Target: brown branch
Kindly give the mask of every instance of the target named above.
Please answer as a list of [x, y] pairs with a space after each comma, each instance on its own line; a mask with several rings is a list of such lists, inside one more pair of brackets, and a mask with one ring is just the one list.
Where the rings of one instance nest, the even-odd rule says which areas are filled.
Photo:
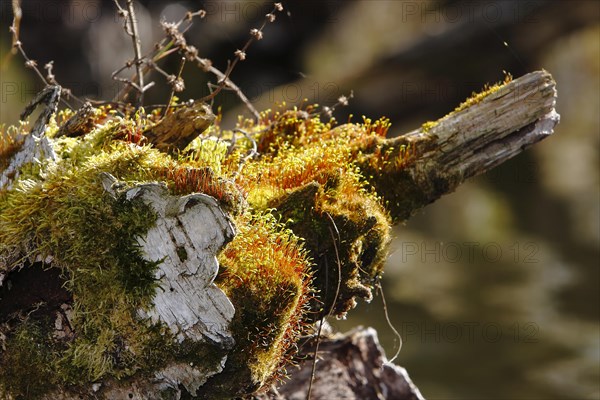
[[20, 29], [20, 24], [22, 17], [22, 10], [20, 6], [20, 0], [12, 0], [13, 20], [10, 30], [12, 33], [12, 44], [11, 53], [16, 55], [17, 51], [17, 45]]
[[[134, 59], [112, 74], [112, 78], [134, 88], [138, 91], [138, 97], [136, 102], [138, 106], [142, 104], [144, 92], [149, 88], [153, 86], [153, 82], [147, 85], [144, 84], [144, 72], [142, 66], [145, 59], [141, 53], [141, 41], [138, 30], [137, 20], [133, 3], [133, 0], [126, 0], [127, 11], [120, 5], [119, 0], [113, 0], [114, 3], [118, 10], [119, 15], [125, 20], [124, 27], [126, 34], [131, 37], [134, 51]], [[138, 83], [135, 83], [131, 80], [117, 77], [117, 74], [121, 72], [123, 69], [131, 67], [134, 64], [136, 70], [136, 74], [134, 78]]]
[[[328, 335], [321, 340], [321, 350], [316, 374], [317, 378], [313, 386], [311, 399], [379, 399], [420, 400], [424, 399], [419, 390], [413, 383], [405, 369], [389, 362], [379, 343], [376, 331], [371, 328], [359, 328], [345, 334]], [[253, 397], [257, 400], [268, 400], [308, 399], [308, 392], [312, 357], [317, 340], [313, 337], [299, 348], [298, 359], [302, 360], [297, 368], [291, 369], [289, 379], [282, 382], [276, 389], [274, 385], [268, 392]]]
[[260, 119], [260, 114], [245, 95], [240, 88], [229, 79], [225, 74], [215, 67], [206, 59], [204, 59], [196, 55], [194, 59], [197, 63], [199, 67], [211, 73], [217, 77], [220, 81], [225, 82], [225, 86], [232, 90], [245, 105], [257, 121]]
[[393, 217], [398, 220], [405, 220], [416, 210], [434, 201], [443, 195], [452, 191], [468, 178], [481, 174], [513, 157], [551, 134], [555, 125], [560, 121], [555, 109], [556, 95], [555, 81], [547, 71], [536, 71], [504, 85], [497, 90], [462, 107], [436, 122], [424, 124], [421, 128], [392, 139], [382, 139], [377, 147], [381, 155], [390, 150], [401, 162], [386, 166], [378, 165], [374, 154], [366, 155], [359, 163], [366, 176], [373, 176], [371, 183], [387, 202]]
[[167, 115], [172, 102], [174, 96], [176, 92], [181, 92], [184, 88], [184, 84], [182, 78], [181, 80], [181, 76], [186, 60], [183, 56], [180, 63], [180, 68], [179, 68], [177, 76], [172, 76], [172, 81], [170, 76], [169, 78], [170, 82], [169, 82], [172, 86], [172, 88], [169, 99], [163, 113], [163, 119]]
[[[170, 41], [168, 45], [174, 45], [187, 60], [196, 62], [197, 66], [204, 71], [211, 73], [217, 77], [220, 82], [224, 82], [226, 87], [235, 92], [240, 99], [246, 106], [257, 120], [260, 118], [260, 115], [239, 87], [232, 82], [225, 74], [217, 68], [213, 66], [210, 60], [200, 57], [196, 48], [188, 44], [179, 27], [183, 21], [176, 23], [169, 23], [163, 22], [162, 25], [165, 32]], [[196, 15], [204, 16], [206, 14], [190, 13], [185, 18], [191, 18]], [[207, 101], [206, 97], [200, 101]], [[210, 99], [214, 98], [211, 93]]]
[[180, 108], [176, 111], [167, 115], [157, 124], [145, 131], [144, 135], [148, 141], [161, 151], [173, 154], [184, 149], [190, 142], [209, 128], [215, 120], [215, 116], [208, 104], [202, 102], [196, 101], [192, 105]]

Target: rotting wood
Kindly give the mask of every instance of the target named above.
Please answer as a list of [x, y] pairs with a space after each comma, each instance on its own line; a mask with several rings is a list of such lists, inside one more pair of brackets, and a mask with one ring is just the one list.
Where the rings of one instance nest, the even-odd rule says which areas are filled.
[[[379, 343], [376, 331], [372, 328], [358, 328], [345, 334], [325, 335], [321, 340], [311, 400], [324, 400], [335, 399], [358, 400], [368, 399], [423, 400], [423, 396], [412, 381], [404, 368], [389, 363]], [[276, 388], [272, 388], [266, 393], [255, 398], [257, 400], [281, 400], [306, 399], [312, 367], [315, 342], [314, 337], [300, 348], [298, 358], [303, 359], [297, 367], [291, 367], [289, 371], [291, 377]]]
[[189, 106], [179, 108], [166, 116], [158, 123], [144, 132], [144, 136], [159, 150], [169, 153], [174, 153], [182, 150], [194, 139], [208, 129], [215, 119], [215, 116], [207, 103], [197, 102]]
[[560, 119], [555, 109], [557, 94], [554, 80], [547, 71], [536, 71], [516, 79], [461, 110], [453, 112], [436, 122], [424, 124], [421, 128], [394, 138], [381, 140], [379, 151], [383, 153], [389, 149], [404, 146], [410, 155], [402, 168], [382, 172], [370, 168], [367, 155], [365, 162], [359, 164], [366, 174], [372, 176], [371, 183], [389, 204], [393, 216], [398, 220], [405, 220], [416, 210], [453, 191], [468, 178], [484, 173], [518, 154], [553, 133], [553, 129]]
[[[181, 342], [185, 340], [207, 342], [220, 348], [225, 353], [216, 366], [190, 365], [186, 363], [172, 363], [148, 376], [119, 381], [110, 379], [92, 384], [84, 394], [104, 398], [151, 398], [157, 393], [178, 397], [194, 393], [210, 377], [219, 373], [233, 344], [229, 330], [234, 311], [227, 297], [212, 283], [218, 268], [214, 254], [234, 235], [234, 228], [215, 200], [209, 196], [196, 194], [180, 197], [168, 195], [161, 184], [151, 183], [121, 190], [119, 182], [109, 175], [103, 175], [104, 188], [115, 197], [123, 196], [130, 201], [141, 201], [151, 206], [158, 216], [157, 224], [138, 242], [149, 261], [162, 261], [156, 276], [162, 289], [156, 292], [153, 305], [149, 310], [140, 310], [140, 316], [154, 322], [163, 321]], [[391, 212], [397, 220], [405, 220], [417, 209], [452, 191], [467, 178], [482, 173], [516, 155], [526, 148], [551, 134], [560, 117], [555, 110], [556, 92], [553, 78], [544, 70], [514, 80], [466, 107], [422, 128], [396, 138], [384, 139], [377, 143], [377, 152], [406, 150], [408, 156], [401, 169], [375, 169], [369, 158], [375, 154], [368, 151], [357, 162], [362, 170], [373, 177], [370, 183], [391, 205]], [[345, 351], [339, 341], [326, 340], [321, 346], [322, 351], [329, 349], [334, 356], [329, 372], [322, 371], [314, 387], [315, 396], [338, 393], [366, 396], [353, 386], [360, 377], [365, 364], [353, 362], [334, 368], [337, 355]], [[50, 107], [44, 113], [11, 161], [9, 169], [3, 171], [0, 189], [9, 189], [20, 168], [32, 162], [51, 161], [54, 157], [51, 144], [43, 134], [48, 119], [55, 109]], [[185, 118], [186, 108], [170, 114], [178, 121], [163, 120], [164, 127], [173, 135], [156, 136], [155, 146], [167, 152], [181, 150], [194, 137], [210, 125], [204, 114], [198, 114], [192, 107], [186, 110], [202, 117], [200, 125]], [[374, 353], [368, 357], [355, 358], [361, 362], [374, 363], [396, 377], [395, 384], [402, 385], [401, 371], [384, 363], [383, 358]], [[341, 369], [348, 378], [336, 382], [336, 391], [327, 385], [327, 372], [335, 376]], [[78, 398], [81, 392], [71, 393], [66, 389], [45, 398]], [[381, 389], [382, 376], [372, 375], [382, 392], [397, 390], [391, 386]], [[360, 340], [371, 340], [367, 347], [373, 349], [372, 332], [366, 332]], [[300, 371], [292, 380], [307, 383]], [[52, 95], [61, 89], [50, 88], [44, 96]], [[0, 269], [0, 286], [7, 271]], [[181, 135], [173, 129], [191, 128]], [[62, 327], [67, 320], [61, 319], [57, 327]], [[293, 390], [289, 389], [291, 398], [296, 398]], [[160, 124], [152, 128], [158, 133]], [[280, 395], [286, 390], [283, 384]]]

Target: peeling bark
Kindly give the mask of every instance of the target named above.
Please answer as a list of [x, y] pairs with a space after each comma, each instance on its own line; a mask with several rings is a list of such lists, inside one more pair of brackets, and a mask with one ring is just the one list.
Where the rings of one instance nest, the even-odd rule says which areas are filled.
[[[158, 216], [155, 226], [150, 229], [145, 236], [138, 240], [147, 260], [160, 263], [155, 277], [160, 283], [153, 300], [153, 306], [147, 311], [140, 310], [140, 317], [165, 323], [181, 343], [185, 338], [195, 341], [206, 340], [217, 343], [226, 351], [234, 345], [229, 326], [234, 314], [233, 305], [221, 290], [213, 283], [218, 271], [217, 253], [235, 234], [234, 226], [215, 199], [203, 194], [194, 194], [181, 197], [169, 195], [164, 184], [151, 183], [134, 187], [121, 194], [129, 201], [139, 200], [151, 206]], [[112, 175], [103, 173], [103, 184], [105, 189], [114, 195], [118, 194], [114, 189], [120, 185]]]
[[[316, 365], [315, 378], [312, 384], [311, 400], [324, 400], [335, 399], [358, 400], [368, 399], [379, 400], [389, 399], [402, 400], [423, 400], [422, 395], [413, 383], [405, 369], [389, 362], [386, 357], [379, 343], [376, 331], [371, 328], [363, 329], [361, 328], [343, 335], [339, 334], [322, 338], [319, 345], [318, 360]], [[305, 359], [295, 368], [290, 368], [290, 378], [276, 388], [272, 388], [266, 393], [256, 397], [256, 400], [305, 400], [310, 383], [314, 352], [315, 340], [311, 339], [300, 350], [298, 359]]]

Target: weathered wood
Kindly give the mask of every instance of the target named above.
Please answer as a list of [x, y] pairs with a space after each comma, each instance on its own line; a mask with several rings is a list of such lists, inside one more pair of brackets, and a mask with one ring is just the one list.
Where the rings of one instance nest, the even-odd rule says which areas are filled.
[[374, 169], [366, 162], [360, 165], [373, 179], [372, 183], [379, 194], [389, 201], [392, 213], [398, 220], [405, 220], [416, 210], [455, 190], [466, 179], [483, 173], [513, 157], [529, 147], [552, 134], [554, 126], [561, 120], [555, 109], [557, 94], [553, 77], [547, 71], [535, 71], [502, 86], [488, 94], [473, 98], [472, 102], [433, 123], [424, 124], [421, 128], [397, 137], [384, 140], [379, 149], [383, 154], [389, 149], [405, 146], [408, 157], [402, 167], [382, 172]]
[[[208, 343], [222, 354], [220, 361], [197, 366], [186, 362], [173, 362], [148, 375], [120, 381], [112, 379], [90, 385], [86, 392], [71, 392], [68, 388], [46, 395], [44, 399], [79, 399], [82, 394], [91, 397], [109, 399], [134, 399], [139, 400], [155, 398], [178, 399], [182, 392], [193, 395], [212, 376], [221, 372], [227, 358], [227, 353], [235, 344], [229, 327], [235, 310], [226, 295], [213, 283], [219, 267], [216, 256], [223, 246], [233, 238], [235, 229], [229, 218], [221, 209], [215, 199], [202, 193], [183, 196], [171, 196], [164, 185], [156, 183], [144, 184], [124, 190], [123, 183], [118, 181], [110, 174], [102, 173], [102, 183], [106, 191], [115, 197], [120, 197], [128, 201], [141, 201], [150, 206], [157, 213], [157, 222], [143, 237], [137, 238], [146, 260], [154, 262], [161, 261], [155, 275], [159, 283], [154, 296], [152, 306], [147, 310], [139, 310], [140, 321], [163, 322], [180, 343]], [[57, 322], [57, 331], [63, 325]], [[62, 322], [61, 317], [58, 313], [57, 321]]]
[[213, 122], [215, 117], [209, 105], [201, 102], [197, 102], [191, 105], [179, 108], [165, 117], [158, 123], [144, 132], [144, 137], [158, 149], [165, 152], [172, 153], [182, 150], [194, 139], [208, 129]]
[[[320, 342], [315, 377], [312, 386], [311, 400], [324, 400], [335, 399], [358, 400], [368, 399], [423, 400], [422, 395], [409, 377], [405, 369], [389, 362], [379, 344], [376, 331], [371, 328], [364, 329], [360, 328], [343, 335], [339, 334], [323, 337]], [[255, 398], [259, 400], [303, 400], [307, 398], [307, 392], [310, 384], [315, 342], [314, 338], [301, 346], [298, 359], [302, 359], [297, 368], [291, 367], [289, 371], [291, 377], [276, 388], [272, 388], [266, 393]]]
[[30, 163], [39, 164], [45, 159], [53, 160], [55, 156], [53, 149], [48, 139], [44, 134], [47, 125], [51, 117], [56, 111], [60, 98], [61, 88], [58, 86], [48, 86], [35, 97], [25, 109], [21, 116], [21, 120], [25, 120], [34, 110], [39, 105], [44, 105], [43, 109], [31, 130], [29, 134], [25, 136], [21, 149], [13, 156], [9, 165], [0, 175], [0, 190], [6, 189], [10, 189], [13, 181], [17, 179], [23, 166]]
[[70, 117], [59, 129], [54, 137], [57, 138], [62, 136], [75, 137], [83, 135], [91, 131], [93, 127], [94, 118], [95, 114], [95, 110], [90, 102], [85, 102], [81, 108], [77, 110], [75, 114]]
[[[224, 350], [228, 350], [234, 345], [229, 327], [234, 311], [233, 306], [224, 293], [213, 284], [219, 267], [216, 255], [235, 235], [235, 228], [227, 215], [223, 212], [214, 198], [200, 193], [181, 197], [169, 195], [166, 187], [161, 184], [151, 183], [137, 186], [128, 190], [122, 195], [129, 201], [139, 200], [151, 206], [158, 216], [156, 225], [149, 230], [145, 236], [137, 239], [147, 261], [160, 262], [155, 278], [161, 282], [153, 298], [153, 307], [148, 311], [140, 311], [140, 317], [165, 323], [180, 342], [187, 338], [195, 341], [208, 340], [220, 344]], [[106, 190], [116, 196], [118, 192], [119, 182], [109, 174], [103, 173], [103, 184]]]

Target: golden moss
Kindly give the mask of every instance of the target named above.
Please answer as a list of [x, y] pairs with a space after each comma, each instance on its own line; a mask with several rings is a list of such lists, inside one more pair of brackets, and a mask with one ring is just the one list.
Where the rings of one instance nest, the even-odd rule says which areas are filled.
[[[8, 166], [11, 158], [20, 148], [23, 142], [23, 136], [19, 134], [19, 129], [13, 126], [9, 126], [7, 130], [4, 125], [0, 125], [0, 173], [5, 170]], [[23, 124], [22, 128], [25, 126]]]
[[485, 98], [491, 94], [496, 92], [500, 89], [505, 85], [511, 82], [513, 78], [511, 74], [505, 72], [505, 77], [502, 82], [498, 82], [492, 85], [486, 84], [483, 89], [483, 90], [478, 93], [472, 93], [471, 97], [470, 97], [459, 105], [455, 109], [451, 114], [457, 113], [480, 102]]
[[421, 128], [423, 132], [427, 133], [434, 127], [438, 125], [438, 122], [436, 121], [427, 121], [421, 125]]
[[303, 332], [302, 323], [309, 294], [310, 277], [308, 274], [309, 260], [299, 238], [280, 224], [269, 214], [245, 214], [235, 221], [240, 230], [238, 234], [219, 256], [222, 269], [217, 282], [231, 300], [236, 310], [233, 326], [234, 337], [236, 345], [227, 366], [227, 372], [246, 368], [250, 370], [252, 381], [262, 385], [289, 359], [284, 355], [290, 351], [298, 336]]
[[[154, 223], [155, 215], [145, 204], [114, 199], [104, 191], [100, 181], [100, 172], [108, 172], [128, 184], [178, 176], [174, 160], [156, 150], [117, 139], [123, 137], [123, 129], [138, 130], [137, 122], [114, 120], [81, 138], [59, 138], [54, 143], [58, 160], [49, 164], [42, 181], [24, 173], [13, 189], [0, 199], [0, 257], [9, 262], [0, 266], [0, 272], [7, 273], [25, 257], [30, 258], [51, 256], [53, 268], [60, 268], [67, 281], [65, 286], [73, 298], [71, 322], [75, 337], [56, 342], [43, 341], [49, 347], [39, 356], [35, 353], [1, 352], [0, 367], [8, 379], [0, 379], [0, 388], [17, 395], [30, 376], [25, 371], [36, 369], [41, 356], [49, 358], [43, 364], [53, 374], [52, 379], [40, 379], [41, 390], [52, 384], [70, 384], [96, 381], [110, 376], [120, 379], [164, 363], [173, 357], [173, 338], [160, 326], [140, 322], [136, 312], [151, 305], [156, 283], [154, 274], [157, 264], [145, 261], [136, 242]], [[220, 192], [226, 198], [225, 188], [218, 187], [216, 178], [207, 173], [203, 179], [192, 176], [183, 184], [174, 179], [170, 182], [175, 192], [206, 190], [211, 195]], [[19, 331], [4, 330], [8, 346], [23, 346]], [[48, 325], [33, 337], [46, 337], [54, 326]], [[23, 357], [17, 363], [13, 357]]]
[[[229, 355], [225, 370], [206, 385], [225, 397], [249, 393], [280, 375], [306, 325], [326, 314], [342, 315], [354, 306], [356, 298], [370, 299], [372, 286], [379, 277], [389, 238], [390, 220], [380, 198], [368, 185], [372, 171], [401, 167], [412, 151], [408, 145], [385, 150], [380, 145], [390, 125], [387, 119], [335, 126], [335, 121], [322, 122], [313, 105], [302, 109], [263, 111], [261, 121], [239, 120], [238, 131], [222, 131], [217, 123], [210, 128], [210, 137], [198, 137], [181, 154], [167, 155], [145, 144], [144, 129], [157, 121], [157, 112], [146, 116], [141, 110], [124, 118], [115, 117], [107, 107], [97, 112], [96, 126], [84, 136], [52, 138], [58, 161], [46, 165], [43, 176], [24, 173], [11, 191], [0, 199], [0, 256], [12, 263], [0, 268], [9, 272], [25, 256], [52, 256], [52, 268], [60, 268], [67, 280], [66, 288], [73, 296], [73, 328], [77, 335], [53, 345], [42, 354], [54, 374], [45, 382], [81, 384], [110, 377], [123, 379], [177, 357], [192, 359], [191, 351], [206, 359], [219, 359], [205, 346], [171, 346], [171, 338], [161, 325], [148, 325], [139, 321], [135, 311], [150, 305], [155, 288], [154, 275], [156, 265], [143, 260], [135, 241], [156, 221], [152, 212], [143, 204], [124, 202], [107, 195], [100, 182], [99, 172], [108, 172], [127, 185], [162, 180], [174, 195], [201, 192], [215, 197], [234, 218], [238, 234], [219, 256], [222, 267], [216, 282], [233, 302], [236, 312], [232, 326], [236, 347]], [[40, 358], [34, 353], [27, 361], [13, 362], [14, 352], [0, 355], [0, 367], [6, 368], [0, 379], [0, 388], [17, 395], [21, 383], [8, 384], [1, 378], [17, 372], [10, 365], [29, 365]], [[71, 114], [59, 114], [47, 129], [51, 137]], [[6, 330], [7, 343], [20, 344], [18, 330]], [[43, 337], [52, 327], [40, 328]]]

